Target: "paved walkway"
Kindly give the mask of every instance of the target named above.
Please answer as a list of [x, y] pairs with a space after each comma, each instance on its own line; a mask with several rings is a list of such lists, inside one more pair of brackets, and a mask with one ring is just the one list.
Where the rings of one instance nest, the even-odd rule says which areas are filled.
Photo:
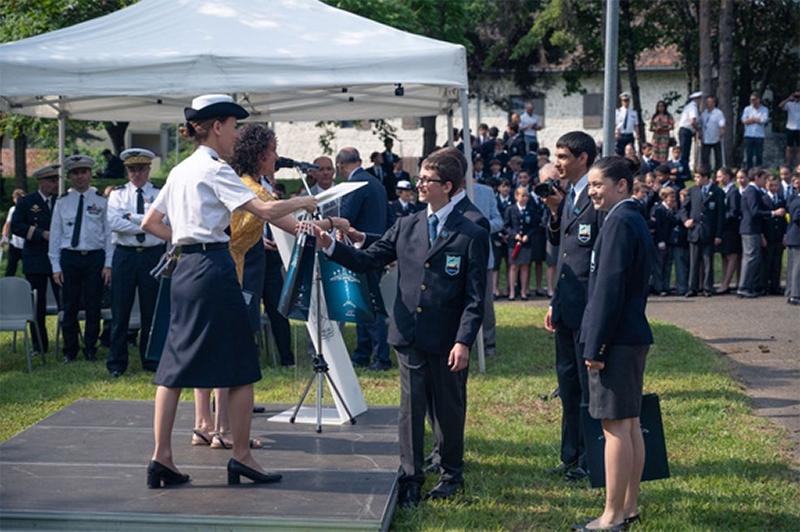
[[[788, 305], [783, 297], [772, 296], [755, 299], [741, 299], [728, 295], [709, 298], [651, 297], [648, 301], [647, 312], [649, 318], [672, 323], [690, 332], [721, 352], [730, 362], [735, 377], [744, 384], [746, 393], [751, 397], [755, 412], [787, 428], [794, 443], [794, 461], [800, 465], [800, 308]], [[545, 306], [547, 301], [539, 299], [534, 302], [537, 306]]]

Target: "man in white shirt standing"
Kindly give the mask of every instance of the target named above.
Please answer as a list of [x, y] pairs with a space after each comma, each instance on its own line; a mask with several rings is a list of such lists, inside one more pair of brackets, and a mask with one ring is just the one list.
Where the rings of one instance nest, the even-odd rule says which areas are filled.
[[[714, 174], [719, 167], [723, 165], [721, 140], [724, 135], [726, 123], [724, 113], [716, 106], [716, 98], [713, 96], [707, 96], [705, 103], [705, 108], [702, 113], [700, 119], [702, 140], [701, 159], [701, 163]], [[714, 165], [711, 164], [710, 155], [713, 150], [714, 156]]]
[[698, 91], [689, 95], [688, 101], [684, 107], [679, 119], [678, 125], [679, 129], [679, 140], [681, 151], [681, 156], [680, 161], [685, 169], [692, 168], [689, 163], [693, 138], [699, 130], [699, 111], [698, 104], [702, 96], [702, 92]]
[[766, 107], [762, 106], [759, 94], [754, 91], [750, 97], [750, 104], [744, 110], [741, 117], [741, 122], [745, 127], [744, 132], [745, 154], [745, 167], [749, 169], [755, 166], [762, 166], [763, 162], [763, 149], [765, 134], [765, 125], [768, 120], [768, 112]]
[[800, 164], [800, 90], [793, 92], [793, 93], [779, 104], [780, 108], [787, 112], [786, 131], [786, 142], [785, 155], [786, 165], [790, 167], [794, 165], [795, 156]]
[[536, 132], [544, 127], [540, 123], [538, 115], [534, 114], [534, 103], [530, 101], [526, 105], [525, 112], [520, 115], [520, 129], [523, 133], [526, 147], [526, 153], [531, 151], [536, 152], [539, 146]]
[[635, 143], [637, 134], [638, 120], [638, 115], [636, 111], [630, 108], [630, 104], [631, 96], [627, 91], [620, 94], [621, 107], [617, 108], [615, 118], [616, 153], [623, 157], [626, 144]]

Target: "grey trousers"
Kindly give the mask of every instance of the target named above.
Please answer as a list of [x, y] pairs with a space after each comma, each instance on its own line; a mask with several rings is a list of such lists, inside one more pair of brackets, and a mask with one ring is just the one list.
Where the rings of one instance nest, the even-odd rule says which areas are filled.
[[742, 248], [743, 246], [741, 269], [740, 280], [738, 292], [753, 293], [759, 291], [759, 280], [761, 265], [761, 234], [749, 235], [742, 235]]
[[787, 278], [787, 296], [795, 298], [800, 298], [800, 247], [787, 247], [788, 253]]

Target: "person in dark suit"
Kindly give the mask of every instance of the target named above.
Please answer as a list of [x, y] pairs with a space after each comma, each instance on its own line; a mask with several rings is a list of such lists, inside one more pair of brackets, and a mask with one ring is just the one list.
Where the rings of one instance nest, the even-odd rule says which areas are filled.
[[784, 240], [789, 255], [787, 277], [787, 293], [788, 297], [787, 302], [792, 305], [800, 305], [800, 173], [795, 173], [792, 179], [793, 185], [795, 192], [789, 202], [788, 208], [790, 220]]
[[[400, 507], [414, 506], [421, 501], [421, 487], [425, 479], [424, 464], [424, 424], [430, 393], [433, 398], [431, 409], [436, 443], [441, 456], [441, 479], [427, 495], [431, 498], [446, 498], [463, 489], [463, 462], [466, 397], [465, 393], [470, 349], [476, 338], [483, 318], [488, 242], [487, 232], [455, 211], [451, 197], [461, 186], [464, 175], [456, 159], [437, 150], [423, 162], [418, 183], [420, 198], [429, 204], [427, 210], [400, 219], [376, 242], [361, 250], [335, 243], [327, 233], [316, 230], [319, 244], [331, 258], [354, 271], [374, 271], [393, 261], [397, 261], [399, 285], [388, 339], [398, 352], [401, 390], [399, 422], [400, 463]], [[365, 235], [351, 230], [353, 240], [360, 241]]]
[[[769, 295], [782, 295], [781, 284], [781, 272], [784, 246], [782, 241], [788, 226], [785, 216], [770, 217], [766, 223], [764, 236], [766, 242], [762, 273], [764, 288]], [[770, 175], [767, 184], [768, 193], [765, 199], [773, 210], [786, 208], [786, 202], [782, 192], [781, 182], [778, 176]]]
[[661, 189], [659, 193], [662, 201], [656, 204], [653, 208], [650, 216], [653, 239], [656, 250], [654, 268], [651, 285], [654, 292], [662, 296], [668, 295], [670, 290], [671, 274], [673, 258], [672, 253], [675, 244], [674, 233], [674, 228], [678, 224], [676, 194], [672, 188], [666, 187]]
[[46, 324], [47, 290], [48, 282], [52, 288], [58, 302], [59, 300], [59, 288], [52, 278], [52, 270], [48, 255], [51, 219], [58, 191], [59, 165], [55, 164], [46, 166], [34, 172], [33, 177], [38, 181], [38, 190], [25, 196], [18, 201], [11, 223], [11, 232], [25, 240], [22, 252], [23, 273], [33, 289], [37, 292], [36, 322], [41, 336], [41, 345], [37, 335], [32, 333], [34, 351], [43, 353], [48, 351], [48, 336]]
[[[504, 229], [491, 235], [494, 259], [492, 279], [493, 287], [493, 297], [497, 299], [504, 296], [500, 293], [499, 284], [499, 272], [503, 261], [505, 260], [507, 270], [509, 265], [508, 258], [508, 232]], [[514, 199], [510, 192], [511, 186], [509, 180], [503, 179], [497, 187], [496, 201], [499, 214], [505, 221], [505, 213], [506, 209], [514, 204]]]
[[717, 185], [723, 190], [725, 197], [725, 211], [721, 244], [719, 250], [722, 256], [723, 276], [720, 293], [729, 293], [733, 276], [738, 270], [740, 266], [740, 257], [742, 249], [742, 243], [739, 228], [741, 217], [741, 195], [735, 184], [733, 171], [727, 167], [721, 167], [716, 174]]
[[689, 290], [685, 297], [693, 297], [697, 295], [700, 289], [700, 273], [702, 264], [702, 290], [704, 296], [709, 297], [713, 294], [713, 257], [715, 246], [719, 246], [722, 240], [722, 233], [725, 213], [724, 194], [711, 180], [707, 168], [702, 167], [695, 170], [695, 186], [689, 190], [686, 203], [681, 207], [680, 218], [684, 225], [688, 230], [688, 238], [690, 245], [690, 267]]
[[[361, 167], [360, 155], [355, 148], [347, 147], [339, 151], [336, 157], [336, 164], [339, 175], [353, 182], [366, 181], [368, 184], [344, 197], [341, 204], [340, 216], [349, 221], [352, 227], [359, 231], [379, 237], [386, 231], [388, 224], [388, 200], [383, 184], [372, 174]], [[378, 315], [373, 323], [358, 323], [356, 327], [358, 341], [357, 346], [351, 357], [354, 365], [380, 371], [388, 369], [392, 366], [387, 341], [387, 329], [384, 316]], [[377, 286], [382, 272], [372, 270], [368, 275], [373, 286]], [[380, 160], [374, 159], [375, 168], [380, 169]], [[380, 153], [374, 154], [379, 158]]]
[[748, 299], [760, 296], [759, 284], [763, 284], [764, 280], [760, 280], [762, 255], [762, 241], [767, 221], [772, 217], [784, 216], [786, 210], [782, 208], [772, 209], [762, 190], [766, 183], [767, 172], [759, 169], [753, 169], [751, 179], [742, 192], [742, 217], [739, 228], [742, 239], [742, 261], [740, 279], [737, 295]]
[[[676, 287], [676, 293], [683, 296], [689, 292], [689, 253], [688, 230], [679, 219], [679, 211], [675, 214], [678, 222], [673, 231], [673, 240], [674, 242], [673, 255], [675, 265]], [[678, 192], [679, 201], [677, 205], [681, 205], [686, 202], [688, 195], [688, 189], [684, 188]]]
[[580, 327], [586, 303], [591, 250], [602, 223], [603, 214], [594, 209], [587, 193], [588, 171], [596, 156], [596, 145], [593, 138], [584, 132], [574, 131], [560, 137], [556, 145], [556, 167], [561, 177], [567, 180], [570, 186], [566, 196], [558, 191], [544, 200], [552, 214], [547, 236], [552, 244], [560, 246], [557, 266], [555, 291], [544, 320], [545, 329], [556, 334], [556, 368], [562, 405], [561, 464], [552, 470], [570, 480], [578, 480], [587, 476], [580, 419], [581, 405], [588, 404], [587, 376], [579, 342]]
[[516, 287], [519, 286], [521, 300], [528, 300], [528, 288], [533, 249], [533, 238], [536, 225], [540, 222], [530, 203], [530, 195], [526, 187], [521, 186], [516, 189], [515, 194], [516, 203], [507, 209], [504, 215], [505, 229], [509, 237], [509, 267], [508, 274], [509, 300], [513, 301], [516, 297]]
[[652, 243], [646, 224], [629, 198], [633, 180], [628, 164], [620, 157], [612, 156], [598, 160], [589, 172], [589, 194], [596, 210], [607, 213], [592, 252], [587, 304], [582, 321], [580, 339], [584, 346], [582, 354], [589, 373], [589, 416], [601, 420], [605, 439], [606, 504], [604, 512], [597, 518], [577, 527], [578, 530], [625, 529], [629, 523], [638, 519], [638, 498], [644, 462], [645, 447], [639, 420], [641, 409], [645, 358], [653, 337], [645, 312], [653, 254]]

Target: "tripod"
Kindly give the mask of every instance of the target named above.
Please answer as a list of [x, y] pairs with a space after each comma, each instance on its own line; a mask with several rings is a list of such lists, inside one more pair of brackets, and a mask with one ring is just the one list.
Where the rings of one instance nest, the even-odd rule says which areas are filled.
[[317, 262], [315, 279], [316, 293], [316, 353], [313, 359], [313, 368], [314, 372], [310, 377], [289, 421], [294, 424], [299, 411], [315, 381], [317, 385], [316, 404], [316, 433], [322, 433], [322, 399], [324, 387], [324, 383], [326, 379], [337, 398], [342, 404], [349, 418], [351, 425], [357, 422], [329, 374], [329, 368], [322, 353], [322, 327], [321, 296], [322, 284], [321, 269]]

